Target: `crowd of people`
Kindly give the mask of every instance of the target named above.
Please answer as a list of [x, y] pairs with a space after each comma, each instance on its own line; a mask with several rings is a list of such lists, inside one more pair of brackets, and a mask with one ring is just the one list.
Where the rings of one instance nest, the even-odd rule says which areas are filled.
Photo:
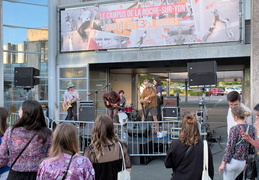
[[[108, 115], [99, 115], [95, 120], [91, 137], [91, 144], [86, 147], [83, 155], [79, 153], [79, 138], [77, 133], [77, 129], [74, 124], [67, 122], [60, 123], [53, 132], [48, 128], [45, 119], [41, 104], [34, 100], [27, 100], [23, 102], [18, 112], [19, 118], [12, 126], [8, 127], [8, 110], [4, 107], [0, 107], [0, 179], [16, 180], [51, 179], [79, 179], [116, 180], [118, 173], [123, 170], [122, 167], [123, 159], [125, 159], [126, 170], [130, 172], [132, 166], [127, 146], [117, 135], [114, 130], [114, 117], [118, 111], [117, 107], [122, 108], [125, 104], [126, 100], [123, 89], [118, 93], [111, 91], [106, 92], [103, 97], [106, 106], [112, 106]], [[252, 122], [251, 113], [249, 108], [244, 105], [238, 92], [232, 91], [227, 95], [227, 99], [229, 107], [227, 118], [227, 126], [228, 140], [221, 164], [218, 169], [219, 173], [223, 174], [223, 180], [235, 180], [243, 179], [243, 174], [249, 155], [249, 145], [259, 149], [258, 135], [256, 135], [259, 130], [259, 103], [254, 108], [256, 120], [254, 125]], [[189, 112], [185, 112], [183, 116], [179, 138], [172, 141], [167, 153], [164, 163], [166, 168], [172, 168], [172, 180], [185, 179], [202, 179], [204, 168], [204, 141], [201, 136], [195, 115]], [[155, 78], [154, 82], [155, 88], [151, 87], [148, 80], [144, 80], [145, 89], [142, 94], [142, 102], [146, 111], [150, 112], [156, 122], [157, 120], [159, 103], [162, 93], [160, 81]], [[209, 146], [207, 150], [208, 156], [208, 176], [213, 180], [214, 172], [213, 157]], [[256, 157], [257, 166], [259, 171], [259, 153]], [[69, 84], [68, 89], [73, 88], [73, 84]], [[76, 99], [80, 98], [75, 94]], [[74, 89], [70, 92], [75, 92]]]
[[112, 180], [117, 179], [117, 175], [122, 169], [122, 154], [120, 150], [120, 144], [123, 148], [123, 152], [127, 170], [131, 172], [131, 164], [129, 154], [126, 146], [118, 137], [115, 133], [112, 119], [106, 115], [101, 115], [96, 118], [93, 129], [92, 136], [92, 144], [86, 148], [84, 156], [79, 153], [79, 139], [77, 133], [77, 129], [74, 124], [68, 122], [60, 123], [53, 132], [47, 127], [41, 105], [36, 100], [27, 100], [22, 103], [19, 112], [19, 119], [11, 126], [7, 128], [8, 120], [8, 112], [6, 108], [0, 107], [0, 156], [0, 179], [19, 180], [67, 179], [74, 180]]

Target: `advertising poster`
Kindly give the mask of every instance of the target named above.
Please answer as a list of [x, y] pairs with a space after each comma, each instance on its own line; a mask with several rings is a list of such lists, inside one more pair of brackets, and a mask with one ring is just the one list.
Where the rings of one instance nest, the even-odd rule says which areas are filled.
[[239, 41], [240, 32], [239, 7], [239, 0], [152, 0], [154, 1], [136, 2], [116, 4], [99, 5], [75, 9], [61, 10], [61, 52], [68, 52], [94, 50], [109, 49], [141, 48], [145, 47], [182, 45], [236, 41]]

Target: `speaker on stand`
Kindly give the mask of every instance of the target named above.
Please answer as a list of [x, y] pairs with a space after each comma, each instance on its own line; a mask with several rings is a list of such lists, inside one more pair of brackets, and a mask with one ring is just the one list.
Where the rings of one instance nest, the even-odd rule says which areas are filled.
[[217, 70], [217, 66], [216, 61], [205, 61], [201, 62], [194, 62], [188, 63], [188, 69], [187, 67], [188, 72], [188, 76], [189, 86], [204, 85], [213, 85], [217, 84], [217, 73], [216, 75]]

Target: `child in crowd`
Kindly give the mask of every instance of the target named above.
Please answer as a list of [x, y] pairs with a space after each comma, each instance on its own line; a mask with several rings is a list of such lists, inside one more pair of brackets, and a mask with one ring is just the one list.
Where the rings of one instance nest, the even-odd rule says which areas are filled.
[[49, 157], [41, 163], [37, 176], [37, 180], [46, 180], [44, 179], [53, 180], [60, 179], [65, 180], [63, 179], [76, 180], [95, 180], [95, 173], [92, 164], [87, 157], [83, 156], [79, 154], [79, 142], [77, 134], [77, 130], [73, 124], [69, 123], [63, 123], [59, 124], [53, 133], [52, 145], [50, 150]]

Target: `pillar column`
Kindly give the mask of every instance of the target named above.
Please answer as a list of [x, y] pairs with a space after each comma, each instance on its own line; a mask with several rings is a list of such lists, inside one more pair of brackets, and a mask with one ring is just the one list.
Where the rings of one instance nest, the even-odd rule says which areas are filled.
[[259, 18], [258, 20], [259, 14], [259, 1], [255, 0], [252, 0], [251, 3], [252, 3], [251, 8], [251, 63], [251, 87], [250, 91], [251, 97], [251, 108], [252, 110], [254, 106], [259, 103], [259, 93], [258, 95], [259, 89], [259, 70], [258, 72], [259, 66], [259, 48], [258, 50], [259, 44]]

